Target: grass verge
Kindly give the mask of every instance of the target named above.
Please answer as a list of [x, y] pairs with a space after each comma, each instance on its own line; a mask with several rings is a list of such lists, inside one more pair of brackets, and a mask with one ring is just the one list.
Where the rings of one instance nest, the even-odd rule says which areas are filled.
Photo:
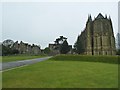
[[21, 60], [31, 59], [38, 58], [45, 57], [45, 55], [36, 55], [38, 56], [30, 55], [15, 55], [17, 56], [13, 55], [15, 56], [3, 56], [2, 58], [2, 62], [8, 62]]
[[70, 61], [68, 61], [68, 57], [64, 57], [64, 59], [61, 55], [61, 59], [56, 59], [60, 56], [56, 56], [46, 61], [39, 62], [39, 63], [12, 70], [5, 72], [3, 72], [3, 88], [117, 88], [118, 86], [118, 65], [116, 64], [90, 62], [82, 62], [75, 59]]

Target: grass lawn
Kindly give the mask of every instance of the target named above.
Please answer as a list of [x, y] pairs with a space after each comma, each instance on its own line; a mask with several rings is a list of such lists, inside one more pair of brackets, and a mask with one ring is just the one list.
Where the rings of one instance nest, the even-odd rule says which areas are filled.
[[[3, 72], [3, 84], [2, 82], [3, 88], [117, 88], [118, 86], [118, 64], [114, 64], [97, 62], [86, 62], [75, 60], [74, 59], [69, 61], [68, 60], [64, 58], [64, 61], [59, 59], [60, 60], [55, 59], [58, 57], [53, 58], [46, 61], [39, 62], [39, 63], [23, 67], [15, 69], [8, 71]], [[62, 59], [62, 56], [61, 57]]]
[[42, 55], [35, 56], [31, 55], [17, 55], [15, 56], [2, 56], [2, 62], [8, 62], [21, 60], [31, 59], [44, 57], [46, 56]]

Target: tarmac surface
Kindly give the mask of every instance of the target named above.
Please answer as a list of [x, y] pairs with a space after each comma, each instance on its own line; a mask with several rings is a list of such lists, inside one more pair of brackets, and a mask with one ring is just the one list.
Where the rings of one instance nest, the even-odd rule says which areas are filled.
[[10, 62], [0, 63], [0, 71], [2, 71], [14, 68], [23, 66], [32, 64], [46, 60], [52, 57], [45, 57], [43, 58], [39, 58], [26, 60], [14, 61]]

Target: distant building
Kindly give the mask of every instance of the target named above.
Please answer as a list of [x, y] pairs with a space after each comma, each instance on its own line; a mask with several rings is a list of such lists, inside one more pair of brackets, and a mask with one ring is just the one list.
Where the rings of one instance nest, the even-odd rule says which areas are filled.
[[60, 44], [49, 44], [49, 48], [51, 52], [51, 54], [60, 54]]
[[86, 24], [85, 30], [83, 32], [82, 31], [80, 36], [79, 36], [81, 44], [83, 51], [82, 49], [82, 54], [91, 55], [115, 55], [116, 53], [115, 43], [115, 39], [113, 31], [112, 22], [110, 16], [108, 20], [107, 16], [104, 17], [100, 12], [99, 14], [93, 21], [91, 15], [88, 17], [88, 20]]
[[[60, 54], [60, 47], [64, 41], [64, 40], [68, 39], [62, 36], [59, 36], [61, 37], [55, 40], [57, 41], [53, 41], [56, 43], [52, 44], [48, 44], [50, 45], [48, 46], [51, 52], [51, 54], [56, 55], [56, 54]], [[72, 52], [72, 45], [69, 45], [70, 51], [67, 53], [71, 54]]]
[[17, 41], [13, 44], [12, 48], [18, 50], [20, 54], [35, 54], [36, 55], [41, 53], [41, 51], [40, 46], [34, 45], [35, 44], [31, 45], [30, 45], [27, 43], [23, 43], [22, 40], [19, 44], [18, 41]]

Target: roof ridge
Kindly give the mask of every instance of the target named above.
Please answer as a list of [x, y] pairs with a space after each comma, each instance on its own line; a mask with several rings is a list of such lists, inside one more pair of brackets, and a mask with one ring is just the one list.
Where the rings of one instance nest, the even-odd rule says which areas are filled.
[[97, 19], [103, 19], [104, 17], [100, 12], [96, 18]]

